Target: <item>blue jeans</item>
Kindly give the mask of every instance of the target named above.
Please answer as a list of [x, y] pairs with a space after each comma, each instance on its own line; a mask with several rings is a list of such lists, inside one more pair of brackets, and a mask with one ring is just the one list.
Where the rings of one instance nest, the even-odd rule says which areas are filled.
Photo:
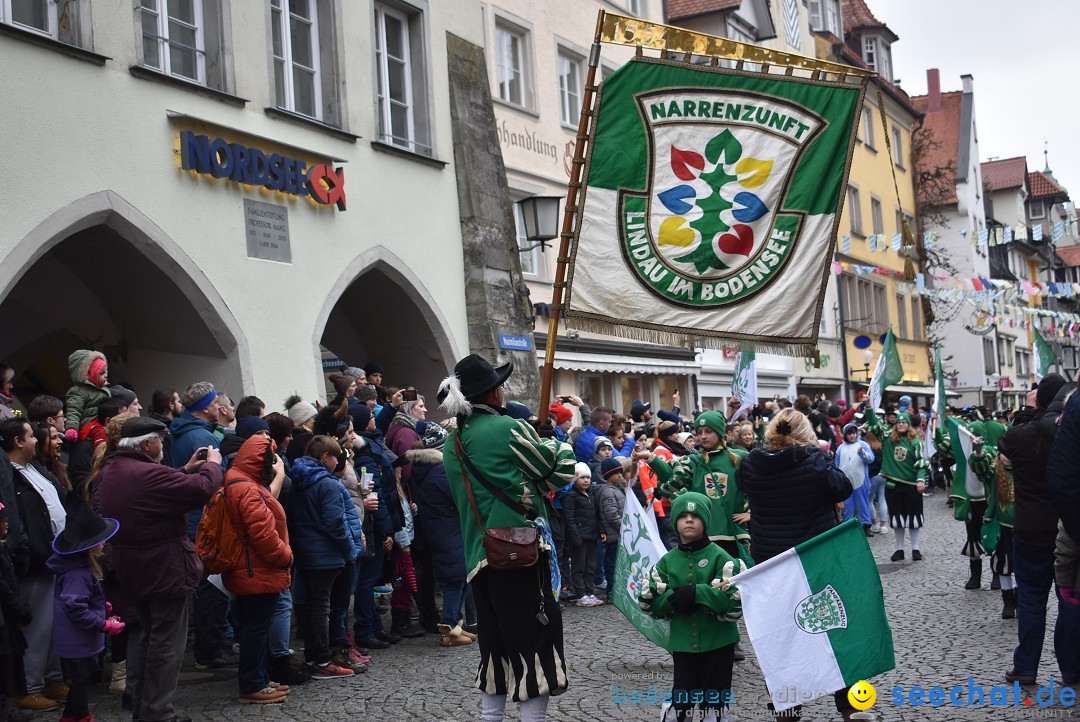
[[[887, 522], [889, 517], [887, 504], [885, 496], [886, 484], [886, 478], [880, 475], [877, 475], [871, 478], [870, 495], [870, 501], [871, 505], [875, 502], [878, 504], [878, 512], [876, 517], [879, 522]], [[874, 511], [871, 506], [871, 513]]]
[[329, 625], [329, 638], [332, 647], [342, 647], [347, 645], [347, 618], [350, 598], [354, 593], [358, 571], [356, 562], [349, 562], [344, 568], [342, 572], [335, 581], [331, 591]]
[[596, 542], [597, 547], [596, 558], [596, 569], [593, 582], [594, 587], [602, 584], [605, 580], [606, 556], [606, 548], [605, 543], [598, 540]]
[[845, 504], [842, 514], [843, 521], [847, 521], [857, 516], [860, 524], [865, 525], [870, 525], [872, 518], [872, 512], [870, 504], [870, 491], [868, 483], [864, 483], [858, 488], [853, 490], [852, 494], [845, 500]]
[[443, 586], [443, 602], [441, 623], [451, 626], [456, 626], [462, 618], [462, 611], [465, 595], [466, 583], [463, 579], [457, 582], [445, 583]]
[[604, 544], [606, 548], [604, 555], [604, 560], [603, 569], [605, 578], [607, 582], [607, 593], [609, 597], [613, 594], [614, 586], [614, 576], [619, 542], [617, 541], [609, 541]]
[[290, 646], [291, 620], [293, 608], [292, 594], [290, 589], [286, 589], [278, 595], [269, 632], [269, 647], [271, 657], [286, 657], [292, 654]]
[[358, 645], [360, 640], [369, 639], [384, 631], [381, 617], [376, 610], [374, 595], [374, 588], [381, 575], [385, 553], [381, 545], [377, 545], [374, 554], [371, 558], [361, 558], [356, 562], [357, 570], [354, 601], [354, 640]]
[[[1017, 621], [1018, 643], [1013, 653], [1014, 671], [1019, 674], [1037, 675], [1043, 645], [1046, 622], [1046, 608], [1051, 583], [1054, 579], [1054, 545], [1040, 546], [1026, 544], [1014, 538], [1013, 545], [1015, 579], [1018, 591]], [[1062, 679], [1073, 681], [1080, 679], [1080, 607], [1064, 603], [1058, 594], [1058, 615], [1054, 632], [1054, 647]]]

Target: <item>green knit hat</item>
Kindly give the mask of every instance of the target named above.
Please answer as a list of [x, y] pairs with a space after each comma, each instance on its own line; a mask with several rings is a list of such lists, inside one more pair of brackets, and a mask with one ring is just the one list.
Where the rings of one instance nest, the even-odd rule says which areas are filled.
[[694, 426], [695, 430], [703, 426], [707, 427], [717, 432], [723, 440], [726, 434], [727, 427], [724, 417], [720, 412], [714, 411], [705, 411], [696, 418]]
[[901, 413], [898, 413], [896, 417], [896, 422], [904, 421], [911, 425], [912, 421], [910, 414], [905, 412]]
[[707, 530], [711, 521], [711, 504], [710, 499], [701, 493], [693, 492], [684, 492], [673, 499], [671, 503], [671, 519], [677, 521], [680, 516], [685, 513], [690, 513], [701, 519]]

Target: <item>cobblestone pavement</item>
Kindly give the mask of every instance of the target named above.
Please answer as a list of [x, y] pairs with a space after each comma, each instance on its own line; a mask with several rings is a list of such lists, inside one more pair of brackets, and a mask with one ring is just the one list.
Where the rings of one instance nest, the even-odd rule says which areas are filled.
[[[1003, 682], [1015, 640], [1016, 621], [1000, 619], [1001, 593], [988, 591], [988, 574], [982, 591], [964, 591], [968, 563], [958, 555], [963, 539], [963, 525], [953, 520], [941, 492], [926, 500], [927, 524], [922, 536], [923, 562], [889, 563], [888, 558], [895, 549], [891, 532], [870, 540], [881, 571], [886, 605], [895, 640], [897, 669], [872, 680], [879, 693], [872, 719], [881, 721], [1045, 719], [1080, 718], [1080, 711], [1060, 707], [967, 707], [893, 706], [890, 688], [967, 685], [968, 676], [987, 690]], [[432, 634], [377, 652], [371, 671], [350, 680], [314, 681], [296, 688], [283, 705], [242, 707], [236, 702], [235, 678], [182, 683], [175, 698], [177, 710], [199, 720], [479, 720], [479, 693], [471, 686], [478, 655], [473, 647], [443, 649]], [[672, 671], [670, 656], [641, 637], [612, 605], [595, 608], [569, 607], [565, 613], [565, 642], [571, 682], [570, 690], [550, 702], [548, 719], [580, 722], [608, 720], [655, 720], [660, 717], [657, 704], [614, 704], [611, 687], [670, 688]], [[767, 720], [765, 687], [749, 643], [743, 642], [748, 660], [736, 664], [733, 687], [736, 700], [730, 720]], [[803, 720], [839, 720], [830, 696], [804, 706]], [[119, 710], [118, 698], [100, 695], [95, 714], [99, 720], [128, 720]], [[1058, 675], [1049, 634], [1038, 678], [1042, 686]], [[517, 719], [517, 706], [508, 704], [508, 719]], [[1021, 701], [1038, 691], [1031, 686], [1022, 692]], [[1057, 615], [1051, 608], [1048, 623]]]

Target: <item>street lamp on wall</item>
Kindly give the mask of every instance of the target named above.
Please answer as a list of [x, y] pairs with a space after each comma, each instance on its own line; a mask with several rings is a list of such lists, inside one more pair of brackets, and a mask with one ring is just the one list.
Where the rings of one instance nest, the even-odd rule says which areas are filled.
[[547, 242], [558, 237], [559, 211], [561, 196], [532, 196], [516, 202], [520, 209], [524, 226], [525, 238], [532, 244], [518, 250], [520, 252], [530, 251], [539, 246], [542, 252], [547, 249]]
[[864, 349], [860, 355], [860, 357], [863, 362], [864, 369], [861, 370], [857, 369], [848, 369], [849, 376], [852, 376], [857, 373], [861, 372], [865, 374], [867, 381], [869, 381], [871, 372], [870, 371], [870, 364], [872, 363], [874, 356], [873, 352], [868, 349]]

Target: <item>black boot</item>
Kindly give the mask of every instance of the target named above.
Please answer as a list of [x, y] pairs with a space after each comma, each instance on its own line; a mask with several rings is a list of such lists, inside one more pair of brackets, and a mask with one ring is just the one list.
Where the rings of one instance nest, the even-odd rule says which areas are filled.
[[1014, 589], [1002, 590], [1003, 606], [1001, 615], [1002, 619], [1012, 619], [1016, 618], [1017, 597], [1017, 590], [1013, 588]]
[[293, 665], [291, 656], [281, 656], [279, 657], [271, 657], [269, 667], [269, 676], [272, 681], [289, 686], [303, 684], [311, 680], [311, 675]]
[[391, 609], [391, 633], [398, 635], [404, 638], [411, 638], [420, 637], [425, 635], [425, 631], [412, 623], [407, 609], [401, 610], [397, 610]]
[[969, 563], [971, 575], [965, 586], [965, 590], [978, 590], [981, 586], [981, 580], [982, 564], [981, 559], [971, 559]]
[[990, 585], [990, 590], [1001, 590], [1000, 581], [1000, 577], [998, 573], [994, 572], [992, 574], [992, 579]]

